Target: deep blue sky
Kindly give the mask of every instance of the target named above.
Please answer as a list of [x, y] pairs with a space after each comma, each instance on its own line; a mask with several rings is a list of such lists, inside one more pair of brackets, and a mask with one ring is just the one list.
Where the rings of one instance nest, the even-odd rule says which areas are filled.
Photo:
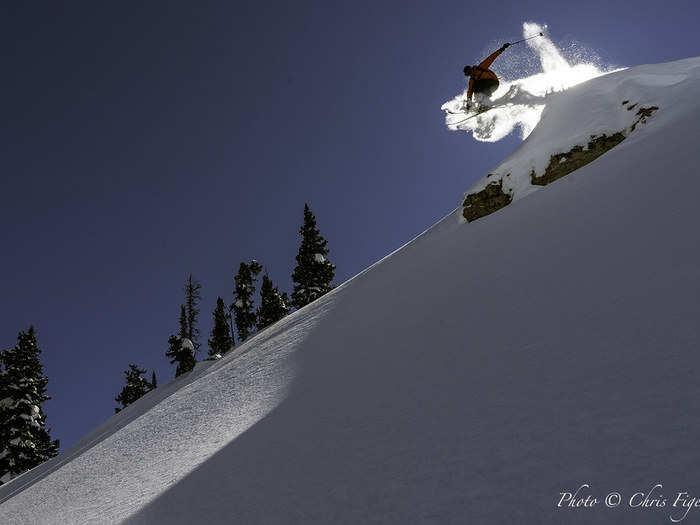
[[[53, 400], [45, 406], [53, 436], [61, 440], [63, 450], [113, 413], [114, 398], [123, 384], [123, 371], [131, 361], [157, 371], [161, 385], [175, 374], [164, 356], [169, 334], [175, 332], [185, 276], [191, 271], [203, 284], [201, 329], [204, 354], [217, 295], [231, 301], [234, 272], [241, 260], [258, 259], [282, 288], [289, 290], [304, 202], [309, 202], [331, 250], [339, 284], [422, 231], [456, 206], [463, 191], [517, 146], [516, 136], [494, 145], [473, 142], [466, 134], [447, 131], [439, 107], [463, 88], [463, 64], [476, 62], [503, 41], [520, 38], [523, 20], [547, 23], [554, 42], [576, 41], [597, 52], [605, 63], [619, 65], [653, 63], [697, 55], [698, 2], [485, 2], [323, 2], [24, 2], [0, 7], [0, 40], [2, 52], [0, 179], [2, 239], [0, 348], [14, 345], [18, 332], [35, 323]], [[510, 71], [506, 54], [495, 67]]]

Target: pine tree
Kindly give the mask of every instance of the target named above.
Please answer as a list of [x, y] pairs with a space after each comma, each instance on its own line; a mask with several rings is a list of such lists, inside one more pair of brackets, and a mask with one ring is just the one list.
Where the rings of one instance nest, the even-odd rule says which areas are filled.
[[197, 341], [200, 332], [197, 326], [199, 311], [198, 305], [201, 298], [201, 286], [190, 273], [184, 287], [185, 297], [185, 303], [181, 305], [180, 311], [178, 336], [171, 335], [168, 341], [168, 349], [165, 355], [170, 358], [171, 365], [177, 362], [176, 377], [193, 369], [196, 363], [195, 354], [200, 345]]
[[34, 327], [30, 326], [27, 332], [19, 332], [18, 343], [14, 348], [3, 351], [0, 355], [2, 367], [0, 371], [0, 484], [5, 482], [57, 455], [59, 446], [58, 440], [51, 440], [49, 432], [45, 425], [46, 418], [41, 407], [42, 403], [51, 398], [45, 394], [48, 380], [43, 374], [43, 367], [39, 358], [40, 350], [37, 344]]
[[274, 287], [272, 281], [266, 273], [263, 277], [261, 288], [261, 301], [260, 306], [257, 311], [257, 328], [260, 330], [278, 321], [288, 314], [288, 308], [286, 298], [286, 294], [280, 294], [276, 286]]
[[142, 376], [146, 371], [133, 364], [129, 364], [129, 369], [124, 372], [126, 379], [126, 384], [119, 395], [114, 400], [123, 406], [115, 408], [115, 413], [117, 413], [127, 406], [131, 404], [156, 387], [155, 380], [155, 372], [153, 372], [151, 384]]
[[157, 387], [156, 372], [154, 371], [156, 370], [152, 371], [152, 377], [151, 381], [152, 389], [156, 389]]
[[200, 311], [198, 307], [201, 296], [201, 284], [196, 281], [190, 273], [184, 287], [185, 295], [185, 303], [184, 308], [186, 313], [187, 333], [186, 337], [193, 343], [196, 352], [200, 346], [198, 342], [199, 330], [197, 327], [198, 316]]
[[235, 285], [234, 296], [235, 300], [231, 307], [234, 313], [236, 327], [241, 341], [245, 341], [253, 331], [256, 324], [256, 317], [253, 300], [255, 292], [255, 284], [257, 280], [257, 276], [263, 269], [257, 261], [253, 260], [249, 263], [241, 263], [237, 274], [234, 279]]
[[178, 335], [171, 335], [168, 340], [168, 349], [165, 355], [170, 358], [170, 364], [177, 363], [176, 373], [176, 377], [193, 369], [196, 363], [194, 350], [194, 346], [188, 336], [191, 333], [186, 311], [185, 305], [181, 305], [180, 309], [179, 326]]
[[179, 329], [178, 336], [182, 339], [188, 338], [190, 330], [189, 329], [185, 307], [184, 303], [181, 307], [179, 322]]
[[304, 221], [300, 231], [302, 238], [301, 244], [296, 258], [297, 264], [291, 277], [294, 283], [294, 289], [292, 293], [292, 303], [298, 309], [317, 299], [332, 289], [331, 283], [334, 277], [335, 267], [326, 257], [329, 252], [326, 241], [321, 235], [316, 226], [316, 218], [309, 208], [308, 204], [305, 204], [304, 213]]
[[171, 335], [168, 340], [169, 349], [166, 352], [166, 356], [171, 358], [170, 363], [173, 364], [177, 363], [175, 378], [193, 369], [194, 369], [196, 362], [194, 354], [194, 346], [188, 338], [182, 338], [178, 336]]
[[214, 325], [211, 333], [211, 337], [208, 341], [210, 348], [209, 355], [213, 356], [217, 354], [222, 355], [228, 351], [233, 346], [233, 342], [231, 338], [228, 322], [228, 317], [224, 301], [221, 297], [218, 297], [216, 307], [213, 313]]

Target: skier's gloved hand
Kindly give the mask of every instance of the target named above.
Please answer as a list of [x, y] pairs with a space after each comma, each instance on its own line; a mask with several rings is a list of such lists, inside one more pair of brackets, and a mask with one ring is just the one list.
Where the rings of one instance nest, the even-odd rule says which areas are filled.
[[502, 47], [501, 49], [503, 50], [507, 49], [510, 45], [511, 44], [506, 42]]

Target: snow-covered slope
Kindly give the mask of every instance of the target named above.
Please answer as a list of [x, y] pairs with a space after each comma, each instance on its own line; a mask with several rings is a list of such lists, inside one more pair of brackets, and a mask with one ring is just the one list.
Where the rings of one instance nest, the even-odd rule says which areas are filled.
[[[282, 321], [220, 360], [200, 365], [194, 373], [154, 392], [117, 415], [72, 450], [0, 488], [0, 522], [16, 524], [65, 523], [334, 523], [431, 524], [554, 523], [663, 523], [685, 511], [671, 507], [676, 491], [699, 496], [700, 376], [700, 313], [699, 172], [700, 58], [636, 68], [599, 78], [569, 91], [547, 109], [540, 126], [556, 120], [568, 141], [596, 131], [581, 128], [589, 115], [568, 118], [567, 98], [642, 88], [660, 108], [650, 121], [597, 160], [500, 211], [469, 224], [459, 224], [460, 208], [414, 240], [316, 302]], [[636, 491], [648, 491], [659, 481], [669, 501], [665, 508], [607, 508], [601, 499], [614, 490], [628, 498]], [[556, 508], [561, 494], [587, 483], [599, 502], [594, 508]], [[537, 130], [516, 154], [526, 162], [548, 144], [537, 143]], [[700, 520], [700, 509], [690, 509], [687, 522]], [[610, 112], [610, 129], [620, 124], [617, 112]], [[660, 78], [654, 91], [648, 79]]]
[[[647, 121], [653, 127], [676, 121], [695, 107], [698, 94], [697, 79], [700, 74], [700, 64], [695, 58], [671, 63], [636, 67], [631, 71], [619, 71], [595, 78], [565, 91], [551, 93], [542, 99], [546, 104], [538, 125], [517, 150], [489, 173], [484, 175], [466, 194], [481, 190], [494, 181], [503, 180], [503, 190], [511, 194], [515, 201], [542, 187], [531, 184], [531, 174], [543, 175], [553, 155], [567, 153], [574, 146], [582, 146], [584, 151], [592, 137], [623, 132], [628, 138], [641, 131]], [[654, 108], [648, 118], [640, 120], [642, 108]]]

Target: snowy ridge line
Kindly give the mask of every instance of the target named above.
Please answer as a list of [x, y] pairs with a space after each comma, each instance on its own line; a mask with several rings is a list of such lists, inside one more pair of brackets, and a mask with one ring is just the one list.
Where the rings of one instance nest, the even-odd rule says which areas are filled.
[[[158, 388], [151, 391], [135, 402], [121, 410], [118, 414], [113, 415], [65, 452], [5, 483], [0, 489], [0, 504], [26, 489], [38, 481], [52, 474], [71, 461], [99, 444], [105, 439], [140, 418], [144, 413], [136, 409], [138, 405], [158, 397], [153, 393], [158, 393]], [[211, 363], [205, 366], [199, 365], [201, 371], [193, 370], [200, 373], [189, 377], [183, 376], [175, 378], [162, 387], [161, 397], [150, 407], [152, 408], [200, 377], [211, 367]], [[2, 495], [5, 488], [12, 488], [21, 482], [24, 477], [26, 481], [6, 495]], [[90, 435], [100, 432], [92, 438]], [[197, 365], [207, 362], [202, 360]], [[117, 421], [111, 421], [116, 417]]]
[[[461, 210], [461, 206], [454, 209], [422, 232], [388, 254], [382, 257], [367, 267], [345, 281], [323, 296], [286, 316], [279, 321], [271, 325], [256, 333], [242, 344], [234, 347], [235, 357], [231, 355], [226, 355], [221, 359], [213, 362], [220, 362], [226, 360], [233, 360], [246, 354], [253, 349], [249, 347], [259, 344], [259, 339], [263, 336], [270, 330], [274, 328], [283, 329], [282, 323], [288, 322], [293, 323], [298, 315], [306, 315], [299, 312], [306, 312], [314, 308], [321, 307], [323, 303], [333, 300], [333, 296], [345, 288], [353, 281], [359, 278], [389, 258], [413, 244]], [[215, 370], [210, 370], [211, 367], [207, 367], [203, 377], [215, 372]], [[268, 337], [274, 337], [275, 334], [270, 333]]]
[[[368, 266], [336, 287], [326, 294], [315, 301], [306, 305], [300, 309], [293, 312], [280, 321], [291, 319], [298, 314], [313, 306], [318, 302], [331, 297], [337, 292], [339, 292], [345, 288], [353, 281], [361, 277], [386, 260], [401, 251], [413, 244], [443, 223], [448, 219], [461, 210], [461, 206], [454, 209], [417, 235], [405, 243]], [[267, 330], [274, 327], [276, 323], [260, 331], [246, 341], [241, 347], [252, 341]]]
[[[244, 356], [260, 344], [276, 336], [280, 332], [296, 324], [296, 313], [309, 307], [317, 308], [327, 301], [336, 289], [341, 288], [344, 284], [301, 309], [290, 314], [278, 322], [271, 325], [256, 333], [241, 344], [237, 345], [232, 351], [221, 359], [213, 360], [206, 359], [198, 362], [194, 370], [173, 379], [161, 387], [151, 391], [118, 413], [113, 415], [65, 452], [9, 481], [0, 487], [0, 504], [1, 504], [57, 471], [62, 467], [101, 443], [105, 439], [136, 421], [158, 405], [191, 384], [216, 372], [221, 367]], [[150, 405], [147, 410], [141, 410], [144, 403]], [[2, 493], [11, 488], [15, 489], [6, 494]]]
[[[317, 300], [290, 314], [278, 322], [261, 330], [244, 342], [233, 349], [231, 353], [218, 360], [204, 360], [198, 362], [194, 371], [176, 378], [163, 385], [161, 393], [157, 389], [150, 392], [121, 411], [113, 415], [73, 446], [69, 450], [12, 480], [0, 488], [0, 504], [25, 490], [38, 481], [49, 476], [71, 461], [98, 445], [106, 438], [124, 428], [144, 415], [139, 406], [152, 400], [151, 409], [158, 405], [183, 388], [198, 380], [216, 372], [218, 368], [245, 355], [261, 342], [275, 336], [277, 332], [296, 322], [299, 315], [305, 316], [309, 309], [321, 307], [326, 301], [333, 300], [334, 295], [344, 289], [354, 280], [361, 277], [388, 259], [416, 242], [455, 214], [461, 208], [455, 208], [435, 223], [405, 243], [348, 279], [327, 294]], [[11, 492], [3, 494], [3, 488], [14, 488]], [[111, 420], [118, 417], [117, 421]]]
[[362, 276], [389, 258], [413, 244], [429, 233], [462, 209], [460, 205], [425, 230], [407, 242], [383, 257], [377, 260], [377, 261], [347, 280], [337, 287], [333, 289], [330, 293], [332, 293], [345, 287], [352, 281]]
[[[105, 439], [143, 416], [145, 412], [140, 410], [140, 405], [160, 396], [149, 408], [153, 408], [192, 383], [215, 372], [219, 367], [214, 365], [218, 363], [227, 363], [245, 355], [250, 349], [250, 345], [259, 343], [259, 336], [263, 335], [279, 323], [275, 323], [259, 332], [242, 344], [235, 347], [231, 353], [218, 360], [204, 360], [197, 362], [195, 369], [179, 377], [174, 378], [163, 386], [159, 396], [153, 393], [158, 393], [158, 389], [152, 390], [135, 402], [113, 415], [65, 452], [9, 481], [0, 487], [0, 505], [40, 480], [49, 476], [71, 461], [98, 445]], [[2, 496], [3, 489], [17, 486], [23, 477], [26, 481], [7, 494]], [[108, 425], [113, 418], [119, 418], [119, 423], [113, 426]], [[104, 427], [107, 427], [94, 437], [89, 437]], [[270, 337], [275, 336], [271, 332]]]

